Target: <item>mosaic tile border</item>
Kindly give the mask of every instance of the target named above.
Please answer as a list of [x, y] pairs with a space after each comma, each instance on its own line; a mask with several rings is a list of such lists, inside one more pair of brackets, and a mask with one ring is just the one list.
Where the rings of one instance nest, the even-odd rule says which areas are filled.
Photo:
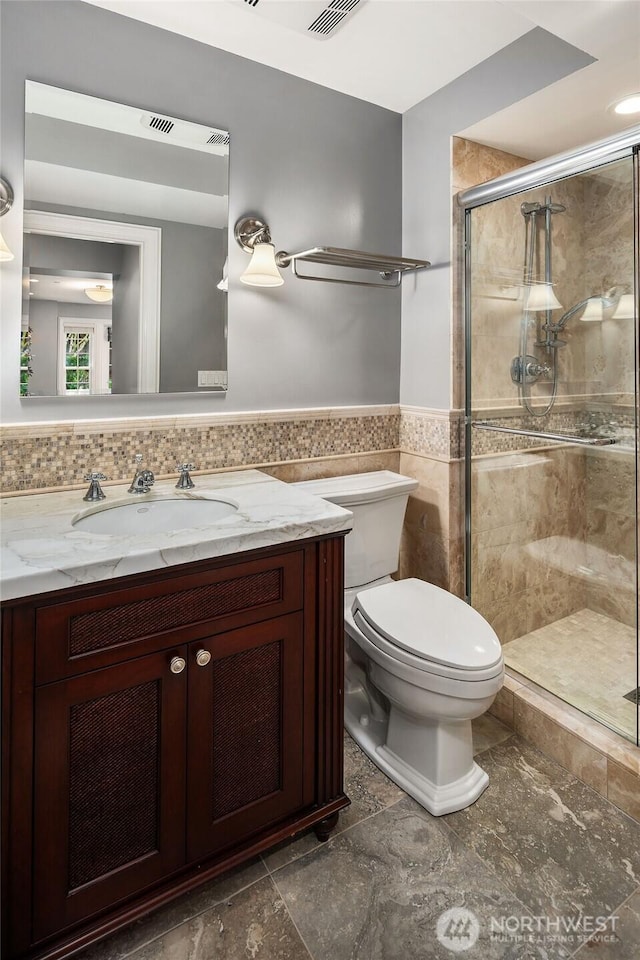
[[[7, 493], [78, 485], [89, 468], [100, 469], [114, 481], [128, 478], [134, 453], [141, 452], [158, 475], [171, 475], [178, 460], [191, 459], [203, 471], [389, 451], [397, 451], [447, 462], [464, 457], [464, 418], [461, 410], [440, 410], [402, 405], [362, 406], [162, 417], [13, 424], [0, 427], [0, 453], [2, 460], [2, 490]], [[595, 404], [577, 409], [561, 406], [541, 420], [522, 416], [519, 410], [493, 411], [492, 420], [509, 426], [568, 433], [591, 430], [595, 435], [614, 432], [621, 450], [634, 443], [634, 409], [623, 404], [598, 410]], [[544, 442], [504, 434], [475, 431], [473, 456], [512, 452], [543, 445]], [[489, 419], [485, 411], [478, 411], [479, 417]]]
[[218, 416], [48, 424], [24, 424], [3, 427], [0, 433], [0, 451], [2, 458], [2, 488], [6, 492], [78, 485], [89, 468], [102, 470], [111, 480], [125, 480], [131, 472], [134, 454], [140, 452], [157, 475], [172, 475], [178, 461], [192, 460], [200, 471], [235, 468], [253, 464], [268, 464], [398, 449], [400, 412], [397, 407], [375, 408], [361, 407], [244, 414], [222, 417]]
[[448, 460], [460, 458], [463, 448], [463, 415], [461, 410], [441, 410], [401, 405], [400, 446], [402, 452]]

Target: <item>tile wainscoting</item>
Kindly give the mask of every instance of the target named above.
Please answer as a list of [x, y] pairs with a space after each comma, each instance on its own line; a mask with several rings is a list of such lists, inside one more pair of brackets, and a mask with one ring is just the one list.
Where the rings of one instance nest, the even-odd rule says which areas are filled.
[[177, 462], [191, 461], [203, 472], [305, 460], [328, 459], [398, 450], [400, 412], [397, 406], [310, 409], [193, 416], [8, 425], [1, 430], [4, 493], [80, 485], [88, 469], [101, 470], [113, 481], [126, 480], [132, 472], [134, 455], [139, 452], [158, 476], [172, 476]]
[[110, 479], [104, 486], [127, 479], [133, 470], [133, 454], [140, 452], [159, 478], [173, 476], [177, 461], [193, 461], [197, 466], [195, 473], [258, 467], [286, 482], [382, 469], [404, 472], [420, 480], [420, 487], [410, 501], [401, 551], [400, 575], [421, 577], [460, 594], [462, 590], [462, 489], [460, 412], [393, 405], [303, 409], [194, 416], [5, 425], [0, 431], [4, 496], [52, 489], [83, 488], [85, 473], [90, 469], [102, 470]]

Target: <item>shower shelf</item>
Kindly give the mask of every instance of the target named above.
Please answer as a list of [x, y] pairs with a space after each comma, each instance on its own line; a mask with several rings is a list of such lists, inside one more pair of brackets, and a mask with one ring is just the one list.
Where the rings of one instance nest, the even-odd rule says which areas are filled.
[[586, 446], [600, 446], [613, 445], [617, 442], [615, 438], [607, 437], [587, 437], [552, 433], [505, 427], [491, 424], [484, 421], [471, 421], [471, 426], [477, 429], [535, 438], [535, 439], [558, 441], [578, 444]]
[[[401, 257], [385, 256], [362, 251], [331, 247], [315, 247], [293, 254], [282, 252], [277, 254], [278, 266], [287, 266], [292, 263], [294, 275], [300, 279], [376, 287], [399, 287], [403, 274], [425, 269], [431, 266], [430, 261]], [[310, 275], [298, 272], [298, 261], [352, 269], [376, 271], [386, 280], [396, 277], [395, 283], [361, 281]]]

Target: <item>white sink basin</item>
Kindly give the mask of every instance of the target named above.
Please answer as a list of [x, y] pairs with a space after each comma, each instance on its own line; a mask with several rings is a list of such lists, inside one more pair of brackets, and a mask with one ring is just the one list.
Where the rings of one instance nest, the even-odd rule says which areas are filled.
[[236, 512], [238, 505], [232, 502], [219, 499], [191, 498], [170, 498], [150, 500], [140, 499], [137, 496], [129, 502], [103, 506], [91, 513], [76, 517], [72, 522], [75, 528], [84, 532], [117, 535], [149, 534], [175, 531], [191, 528], [198, 528], [215, 523]]

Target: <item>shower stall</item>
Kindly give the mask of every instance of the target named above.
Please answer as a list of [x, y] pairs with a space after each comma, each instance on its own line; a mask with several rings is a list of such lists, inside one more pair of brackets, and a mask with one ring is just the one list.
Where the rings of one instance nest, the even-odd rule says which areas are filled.
[[509, 671], [559, 697], [635, 744], [639, 743], [640, 692], [638, 629], [638, 151], [640, 126], [576, 153], [538, 162], [458, 195], [465, 212], [466, 428], [466, 586], [468, 601], [490, 621], [502, 643]]

